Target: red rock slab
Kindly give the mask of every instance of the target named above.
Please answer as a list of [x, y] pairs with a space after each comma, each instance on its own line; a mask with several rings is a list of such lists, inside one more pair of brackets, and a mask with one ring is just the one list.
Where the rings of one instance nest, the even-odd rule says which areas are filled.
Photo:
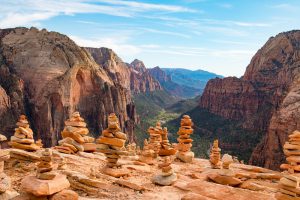
[[276, 200], [274, 196], [272, 194], [268, 194], [260, 192], [256, 192], [228, 186], [221, 185], [213, 183], [207, 182], [208, 181], [194, 180], [196, 181], [189, 182], [186, 186], [187, 189], [192, 192], [198, 194], [214, 199], [219, 200], [250, 200], [248, 199], [255, 200]]
[[27, 176], [22, 180], [21, 185], [21, 190], [25, 192], [30, 193], [36, 196], [47, 196], [61, 191], [71, 186], [65, 175], [59, 174], [54, 179], [50, 180], [42, 180], [38, 179], [34, 176]]

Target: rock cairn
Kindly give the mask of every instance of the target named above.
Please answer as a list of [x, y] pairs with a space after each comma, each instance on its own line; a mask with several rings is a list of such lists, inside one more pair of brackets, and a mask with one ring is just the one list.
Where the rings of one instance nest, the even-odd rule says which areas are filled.
[[41, 148], [39, 147], [41, 146], [36, 145], [33, 137], [33, 132], [29, 125], [29, 123], [25, 115], [21, 115], [19, 118], [18, 122], [15, 124], [19, 127], [17, 128], [15, 128], [15, 132], [13, 136], [11, 136], [11, 140], [8, 144], [14, 148], [30, 151], [35, 151]]
[[177, 176], [173, 169], [172, 169], [171, 165], [172, 161], [170, 156], [165, 156], [162, 163], [157, 166], [160, 168], [161, 168], [161, 173], [153, 177], [152, 182], [159, 185], [166, 186], [172, 185], [177, 179]]
[[136, 154], [136, 143], [129, 143], [126, 147], [126, 149], [128, 152], [130, 156], [135, 156]]
[[210, 163], [212, 168], [217, 169], [221, 168], [221, 164], [220, 159], [221, 155], [220, 154], [221, 149], [218, 146], [218, 140], [214, 140], [212, 148], [210, 154]]
[[155, 153], [155, 155], [153, 156], [157, 157], [161, 146], [161, 144], [160, 144], [162, 140], [161, 138], [161, 134], [163, 130], [162, 129], [160, 125], [160, 122], [157, 122], [155, 129], [154, 127], [149, 127], [148, 132], [150, 136], [149, 137], [149, 146]]
[[114, 113], [113, 113], [109, 115], [108, 120], [108, 128], [102, 131], [102, 134], [96, 142], [99, 144], [97, 148], [97, 150], [105, 154], [107, 162], [107, 167], [104, 172], [105, 173], [114, 176], [123, 176], [121, 175], [119, 170], [116, 174], [112, 169], [118, 167], [117, 162], [120, 157], [120, 155], [126, 155], [128, 154], [124, 145], [126, 141], [127, 137], [125, 133], [122, 133], [119, 125], [119, 121], [117, 117]]
[[[6, 191], [9, 190], [11, 187], [11, 180], [4, 172], [4, 161], [7, 161], [10, 157], [8, 153], [0, 148], [0, 199], [9, 199], [11, 198], [7, 198], [11, 195]], [[3, 135], [1, 135], [1, 141], [7, 140], [5, 139], [7, 138]]]
[[160, 157], [161, 156], [169, 156], [174, 155], [176, 154], [176, 150], [173, 148], [169, 142], [168, 137], [168, 131], [166, 127], [164, 127], [161, 134], [162, 141], [161, 143], [161, 147], [158, 153]]
[[177, 146], [178, 152], [176, 156], [177, 156], [177, 158], [184, 162], [189, 163], [193, 162], [194, 154], [191, 150], [193, 140], [190, 137], [190, 136], [193, 132], [192, 126], [193, 124], [191, 119], [188, 115], [184, 115], [181, 120], [180, 125], [179, 131], [176, 133], [180, 136], [176, 139], [179, 143]]
[[222, 158], [222, 168], [225, 169], [229, 169], [230, 168], [230, 164], [233, 163], [233, 159], [231, 155], [227, 154], [224, 154]]
[[285, 200], [300, 199], [300, 193], [299, 182], [299, 178], [295, 176], [291, 175], [286, 175], [280, 179], [279, 185], [279, 189], [275, 196], [277, 200]]
[[283, 149], [285, 156], [286, 154], [286, 159], [288, 163], [289, 164], [283, 164], [279, 167], [284, 170], [288, 170], [289, 173], [299, 173], [300, 171], [300, 133], [299, 131], [295, 131], [290, 135], [289, 136], [289, 141], [284, 144]]
[[[38, 199], [43, 197], [43, 199], [49, 199], [51, 196], [51, 199], [57, 199], [57, 196], [60, 196], [60, 192], [65, 191], [66, 188], [70, 187], [70, 183], [65, 175], [56, 173], [52, 171], [53, 169], [52, 156], [52, 152], [50, 149], [46, 149], [42, 152], [42, 156], [40, 157], [40, 161], [37, 166], [37, 172], [36, 176], [29, 175], [24, 178], [21, 183], [21, 189], [22, 193], [19, 199]], [[72, 197], [64, 199], [68, 200], [73, 199], [78, 199], [78, 195], [75, 193]]]
[[40, 161], [37, 166], [37, 172], [36, 176], [38, 179], [45, 180], [51, 180], [55, 178], [56, 175], [57, 174], [52, 171], [53, 169], [52, 156], [52, 152], [50, 149], [46, 149], [42, 152], [42, 156], [40, 157]]
[[155, 152], [151, 149], [150, 148], [148, 143], [146, 139], [144, 141], [144, 146], [142, 151], [141, 152], [139, 156], [139, 161], [147, 164], [152, 165], [155, 163], [154, 158], [154, 156]]
[[58, 142], [60, 146], [56, 146], [55, 149], [62, 153], [71, 154], [73, 154], [79, 151], [83, 151], [92, 152], [96, 150], [96, 146], [95, 143], [93, 143], [95, 139], [86, 135], [90, 132], [89, 131], [86, 127], [86, 123], [85, 123], [83, 118], [81, 117], [79, 112], [74, 112], [71, 116], [71, 118], [65, 121], [65, 126], [62, 132], [61, 133], [63, 139]]

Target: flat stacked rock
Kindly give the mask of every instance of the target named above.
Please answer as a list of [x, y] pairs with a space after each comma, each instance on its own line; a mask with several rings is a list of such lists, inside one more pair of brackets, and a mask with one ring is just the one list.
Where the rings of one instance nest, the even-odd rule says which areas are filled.
[[299, 179], [298, 177], [290, 175], [286, 175], [280, 179], [279, 185], [279, 189], [275, 196], [277, 200], [300, 200], [300, 194]]
[[59, 144], [60, 145], [53, 148], [55, 149], [62, 153], [70, 154], [74, 154], [79, 151], [93, 152], [97, 149], [95, 143], [93, 143], [95, 139], [86, 135], [90, 132], [89, 131], [86, 127], [86, 123], [85, 123], [83, 118], [80, 117], [80, 113], [78, 112], [74, 112], [71, 116], [71, 118], [66, 121], [65, 122], [65, 127], [64, 129], [61, 133], [63, 139], [58, 142]]
[[40, 161], [37, 166], [37, 173], [36, 177], [39, 179], [44, 180], [50, 180], [54, 179], [57, 174], [56, 173], [51, 170], [53, 170], [52, 155], [52, 151], [48, 149], [46, 149], [42, 152], [42, 156], [40, 157]]
[[158, 153], [160, 157], [161, 156], [168, 156], [175, 155], [176, 153], [176, 149], [173, 148], [169, 142], [168, 137], [168, 131], [166, 127], [164, 127], [161, 135], [162, 140], [161, 145], [161, 147]]
[[147, 164], [151, 165], [155, 164], [154, 156], [155, 152], [151, 149], [150, 150], [149, 145], [146, 139], [144, 141], [144, 145], [143, 149], [140, 154], [139, 157], [139, 161]]
[[212, 148], [210, 154], [210, 161], [209, 159], [212, 168], [216, 169], [220, 169], [221, 168], [220, 155], [221, 157], [220, 153], [221, 149], [218, 146], [218, 140], [214, 140]]
[[194, 153], [191, 151], [192, 143], [193, 140], [190, 137], [190, 136], [193, 132], [192, 126], [193, 124], [191, 119], [188, 115], [184, 115], [182, 119], [181, 120], [179, 131], [177, 133], [179, 136], [177, 140], [179, 143], [177, 146], [177, 151], [178, 149], [177, 155], [176, 155], [178, 159], [182, 161], [187, 163], [191, 163], [192, 162], [194, 157]]
[[159, 166], [157, 167], [161, 168], [162, 171], [161, 174], [157, 175], [154, 176], [152, 180], [153, 183], [164, 186], [168, 186], [173, 184], [177, 179], [177, 176], [173, 169], [172, 170], [171, 163], [171, 159], [169, 156], [165, 156], [163, 160], [163, 163], [159, 164]]
[[291, 173], [299, 173], [300, 171], [300, 133], [299, 131], [295, 131], [290, 135], [289, 136], [289, 141], [284, 144], [283, 149], [285, 156], [286, 154], [286, 159], [288, 163], [289, 164], [282, 164], [280, 167], [281, 169], [290, 171], [288, 172]]
[[18, 122], [15, 124], [19, 127], [17, 128], [15, 128], [15, 132], [13, 136], [11, 136], [11, 140], [9, 143], [10, 146], [14, 148], [19, 149], [30, 151], [35, 151], [41, 148], [39, 147], [41, 146], [36, 145], [34, 140], [33, 137], [33, 132], [29, 125], [29, 123], [25, 115], [21, 115], [19, 118]]
[[155, 128], [151, 127], [153, 126], [149, 127], [148, 132], [150, 136], [149, 137], [149, 146], [155, 153], [155, 155], [153, 156], [157, 157], [161, 146], [161, 144], [160, 144], [162, 140], [161, 136], [162, 130], [161, 125], [160, 127], [160, 122], [157, 122], [156, 126]]
[[107, 162], [107, 166], [104, 172], [105, 173], [109, 175], [116, 176], [122, 176], [122, 174], [120, 170], [113, 172], [115, 171], [111, 168], [115, 168], [118, 167], [117, 162], [120, 157], [120, 155], [126, 155], [128, 154], [126, 150], [125, 145], [124, 147], [127, 138], [126, 134], [121, 132], [120, 130], [119, 122], [117, 116], [113, 113], [109, 115], [108, 120], [108, 128], [102, 131], [102, 134], [96, 142], [100, 145], [97, 145], [97, 150], [105, 154]]

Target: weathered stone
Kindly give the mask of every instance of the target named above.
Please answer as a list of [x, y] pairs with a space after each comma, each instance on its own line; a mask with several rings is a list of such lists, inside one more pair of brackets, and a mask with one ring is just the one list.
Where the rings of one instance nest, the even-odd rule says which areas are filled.
[[177, 179], [177, 176], [174, 172], [172, 175], [168, 176], [157, 175], [153, 177], [152, 182], [159, 185], [166, 186], [172, 185]]
[[217, 183], [224, 185], [236, 186], [241, 184], [243, 182], [239, 179], [231, 176], [222, 175], [218, 174], [208, 174], [207, 177], [211, 180]]
[[77, 193], [71, 190], [63, 190], [53, 195], [50, 199], [51, 200], [78, 200], [79, 197]]
[[34, 176], [27, 176], [22, 180], [21, 185], [21, 190], [32, 194], [36, 196], [51, 195], [69, 187], [71, 185], [70, 184], [65, 175], [58, 174], [54, 179], [50, 180], [42, 180], [38, 179]]

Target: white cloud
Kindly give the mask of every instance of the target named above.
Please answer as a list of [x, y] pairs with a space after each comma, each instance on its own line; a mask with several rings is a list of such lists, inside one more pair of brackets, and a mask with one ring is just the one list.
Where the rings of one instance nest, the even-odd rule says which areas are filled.
[[194, 10], [185, 7], [173, 5], [156, 4], [148, 3], [142, 3], [135, 1], [111, 0], [41, 0], [2, 0], [0, 10], [0, 28], [4, 28], [18, 26], [26, 26], [38, 23], [38, 22], [49, 19], [52, 17], [60, 15], [73, 15], [83, 13], [95, 13], [123, 17], [132, 17], [146, 13], [165, 12], [195, 12]]
[[148, 28], [141, 28], [141, 30], [143, 30], [147, 32], [155, 33], [159, 34], [168, 35], [180, 37], [185, 38], [190, 38], [190, 36], [189, 35], [176, 32], [166, 31], [159, 30]]

